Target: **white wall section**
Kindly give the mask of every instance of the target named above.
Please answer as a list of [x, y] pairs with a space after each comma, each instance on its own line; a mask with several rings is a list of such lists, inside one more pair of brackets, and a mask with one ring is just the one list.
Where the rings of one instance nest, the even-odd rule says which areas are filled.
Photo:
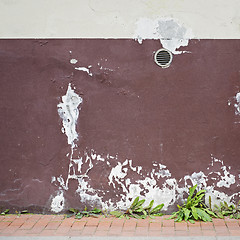
[[207, 0], [200, 0], [196, 1], [188, 0], [129, 0], [46, 0], [0, 0], [0, 38], [133, 38], [139, 19], [143, 18], [147, 18], [153, 21], [158, 18], [171, 18], [176, 19], [183, 24], [188, 29], [192, 29], [195, 38], [200, 39], [236, 39], [240, 38], [240, 29], [239, 25], [240, 19], [240, 0]]

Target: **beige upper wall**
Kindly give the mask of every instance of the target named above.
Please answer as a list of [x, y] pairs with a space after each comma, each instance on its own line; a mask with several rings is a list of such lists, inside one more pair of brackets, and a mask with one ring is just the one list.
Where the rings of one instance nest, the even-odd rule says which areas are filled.
[[152, 20], [163, 17], [168, 17], [176, 19], [187, 28], [192, 30], [194, 38], [227, 38], [240, 39], [240, 0], [0, 0], [0, 38], [133, 38], [137, 27], [136, 22], [142, 18], [148, 18]]

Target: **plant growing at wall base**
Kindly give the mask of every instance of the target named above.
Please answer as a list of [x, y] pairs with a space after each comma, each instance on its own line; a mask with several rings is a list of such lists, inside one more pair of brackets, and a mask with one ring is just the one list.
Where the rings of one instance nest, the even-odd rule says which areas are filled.
[[81, 219], [83, 217], [98, 217], [101, 213], [102, 215], [102, 210], [100, 209], [95, 208], [92, 210], [88, 211], [86, 205], [83, 211], [76, 209], [72, 208], [68, 209], [70, 210], [68, 211], [72, 213], [66, 216], [68, 217], [72, 217], [71, 216], [75, 215], [76, 220], [77, 219]]
[[223, 204], [222, 202], [220, 202], [220, 206], [217, 206], [215, 203], [213, 211], [219, 218], [224, 218], [224, 216], [229, 216], [230, 218], [239, 219], [240, 219], [240, 200], [235, 206], [232, 204], [228, 205], [224, 200]]
[[154, 203], [154, 200], [151, 201], [147, 207], [143, 207], [143, 205], [145, 201], [145, 199], [141, 200], [139, 200], [139, 197], [136, 197], [129, 208], [125, 211], [114, 211], [110, 212], [110, 214], [115, 216], [118, 218], [125, 218], [125, 216], [128, 220], [131, 216], [132, 217], [140, 219], [144, 219], [148, 216], [152, 218], [154, 218], [154, 216], [161, 216], [164, 214], [160, 213], [160, 212], [164, 205], [164, 204], [157, 205], [156, 207], [152, 208]]
[[181, 206], [178, 205], [178, 211], [171, 214], [173, 215], [168, 218], [169, 219], [175, 219], [176, 223], [184, 220], [192, 223], [196, 222], [193, 220], [202, 220], [206, 222], [208, 221], [212, 221], [212, 217], [217, 217], [205, 204], [203, 201], [203, 198], [205, 195], [206, 190], [201, 190], [195, 193], [195, 191], [197, 187], [197, 185], [194, 186], [189, 188], [189, 195], [187, 199], [187, 202], [185, 203]]
[[9, 209], [8, 209], [4, 210], [4, 211], [0, 213], [0, 215], [6, 215], [9, 211]]

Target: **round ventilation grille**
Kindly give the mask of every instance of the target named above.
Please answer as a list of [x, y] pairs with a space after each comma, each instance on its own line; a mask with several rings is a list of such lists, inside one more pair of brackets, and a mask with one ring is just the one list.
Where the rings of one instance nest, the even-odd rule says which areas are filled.
[[165, 49], [160, 49], [158, 50], [157, 50], [154, 56], [155, 63], [159, 66], [163, 67], [161, 68], [165, 68], [169, 67], [172, 61], [172, 53], [169, 51]]

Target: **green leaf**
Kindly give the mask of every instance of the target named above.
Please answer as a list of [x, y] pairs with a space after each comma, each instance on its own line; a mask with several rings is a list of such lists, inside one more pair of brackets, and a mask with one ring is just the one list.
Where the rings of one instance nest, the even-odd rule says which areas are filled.
[[122, 212], [118, 211], [111, 211], [110, 214], [115, 216], [118, 217], [122, 216], [124, 214]]
[[187, 221], [191, 212], [186, 208], [183, 208], [184, 214], [184, 220]]
[[153, 216], [163, 216], [165, 214], [161, 213], [157, 213], [153, 214]]
[[150, 211], [150, 214], [154, 214], [157, 213], [163, 208], [164, 204], [159, 204], [161, 205], [158, 205]]
[[208, 214], [217, 218], [216, 214], [211, 211], [210, 210], [206, 208], [205, 210]]
[[8, 213], [9, 211], [9, 209], [7, 209], [3, 211], [0, 215], [4, 215]]
[[77, 219], [80, 219], [84, 216], [82, 214], [78, 214], [74, 217]]
[[144, 216], [147, 216], [147, 213], [144, 209], [142, 212]]
[[143, 209], [147, 210], [151, 210], [152, 207], [154, 203], [154, 199], [153, 201], [152, 199], [148, 206]]
[[97, 214], [91, 213], [87, 216], [95, 217], [93, 218], [98, 218], [100, 216]]
[[224, 204], [227, 209], [229, 208], [229, 207], [226, 201], [224, 201]]
[[218, 210], [220, 210], [220, 207], [215, 204], [214, 203], [214, 208]]
[[102, 212], [100, 209], [94, 208], [91, 212], [98, 214]]
[[207, 222], [211, 222], [212, 220], [212, 219], [209, 214], [208, 214], [203, 210], [199, 208], [196, 208], [197, 213], [200, 218], [204, 221]]
[[189, 222], [193, 224], [195, 223], [195, 221], [191, 219], [188, 219]]
[[73, 212], [74, 214], [78, 212], [78, 210], [73, 208], [71, 208], [67, 211]]
[[130, 207], [131, 209], [135, 207], [137, 204], [139, 200], [139, 196], [138, 198], [137, 196], [133, 202]]
[[189, 188], [189, 195], [187, 201], [188, 203], [190, 201], [197, 187], [197, 183], [195, 186]]
[[179, 212], [180, 211], [176, 212], [173, 212], [171, 216], [165, 219], [168, 220], [175, 218]]
[[223, 219], [224, 217], [222, 213], [220, 212], [216, 212], [216, 214], [218, 217], [219, 218]]
[[209, 194], [209, 207], [212, 211], [212, 205], [211, 196]]
[[141, 216], [140, 216], [136, 214], [131, 214], [132, 217], [139, 219], [141, 219]]
[[191, 207], [192, 213], [193, 216], [195, 220], [198, 220], [198, 215], [195, 207]]
[[183, 210], [179, 211], [179, 212], [175, 221], [179, 222], [183, 220], [184, 214]]
[[90, 212], [86, 211], [82, 211], [79, 213], [84, 214], [88, 214]]
[[145, 201], [145, 199], [141, 200], [136, 204], [137, 205], [133, 208], [137, 208], [141, 206], [142, 206]]
[[21, 211], [21, 215], [22, 214], [28, 213], [28, 210], [25, 210]]
[[195, 196], [198, 196], [202, 194], [204, 195], [206, 191], [207, 190], [201, 190], [195, 194], [197, 195]]
[[144, 211], [145, 210], [141, 207], [138, 208], [134, 210], [133, 211], [133, 212], [138, 213], [140, 213]]

